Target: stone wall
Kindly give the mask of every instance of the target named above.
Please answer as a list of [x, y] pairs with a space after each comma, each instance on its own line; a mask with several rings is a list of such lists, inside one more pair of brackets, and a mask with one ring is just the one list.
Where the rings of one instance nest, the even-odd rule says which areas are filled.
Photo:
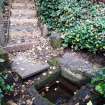
[[8, 36], [8, 34], [9, 20], [9, 13], [10, 15], [9, 10], [9, 5], [8, 4], [10, 3], [6, 2], [5, 5], [5, 9], [4, 7], [3, 13], [0, 14], [0, 46], [5, 46], [7, 43], [9, 34]]
[[0, 45], [3, 46], [5, 42], [5, 37], [3, 27], [3, 21], [1, 20], [3, 20], [1, 16], [0, 18]]

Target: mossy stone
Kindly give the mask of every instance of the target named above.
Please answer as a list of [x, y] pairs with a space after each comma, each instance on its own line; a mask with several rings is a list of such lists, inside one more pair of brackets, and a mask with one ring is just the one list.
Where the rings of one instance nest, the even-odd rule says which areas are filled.
[[59, 67], [60, 63], [57, 57], [55, 57], [49, 60], [48, 61], [49, 65]]
[[7, 60], [8, 59], [8, 55], [4, 49], [0, 47], [0, 58]]
[[62, 46], [62, 42], [63, 42], [60, 34], [58, 33], [53, 32], [53, 34], [52, 32], [50, 38], [49, 36], [50, 40], [50, 43], [51, 45], [54, 49], [59, 48]]
[[9, 67], [9, 59], [8, 54], [1, 46], [0, 49], [0, 60], [1, 58], [0, 67], [0, 72], [3, 71], [8, 67]]
[[54, 49], [59, 48], [61, 47], [62, 43], [62, 41], [60, 40], [53, 40], [49, 41], [52, 43], [50, 43], [51, 45]]

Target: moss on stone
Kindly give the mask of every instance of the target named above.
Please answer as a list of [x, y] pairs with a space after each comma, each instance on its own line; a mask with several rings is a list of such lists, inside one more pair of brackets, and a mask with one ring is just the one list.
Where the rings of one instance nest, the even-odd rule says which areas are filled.
[[48, 104], [49, 105], [56, 105], [52, 103], [46, 98], [43, 98], [45, 102], [46, 101]]
[[0, 48], [0, 58], [3, 59], [7, 62], [9, 61], [8, 53], [1, 47]]
[[0, 59], [4, 62], [0, 62], [0, 72], [3, 71], [8, 67], [9, 67], [9, 59], [8, 55], [5, 50], [1, 47], [0, 48]]
[[48, 61], [49, 65], [59, 67], [60, 64], [57, 58], [55, 58], [57, 57], [53, 58]]
[[51, 45], [54, 49], [59, 48], [62, 46], [62, 40], [58, 40], [56, 39], [54, 40], [50, 40], [50, 43]]

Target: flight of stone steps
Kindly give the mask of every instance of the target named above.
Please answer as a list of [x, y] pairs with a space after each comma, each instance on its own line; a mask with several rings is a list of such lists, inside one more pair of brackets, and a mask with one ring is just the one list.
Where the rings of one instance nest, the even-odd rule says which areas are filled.
[[57, 56], [59, 53], [59, 48], [58, 50], [54, 50], [49, 43], [49, 39], [46, 37], [44, 37], [42, 36], [40, 28], [38, 24], [39, 23], [37, 15], [37, 10], [35, 6], [35, 1], [33, 0], [13, 0], [11, 6], [10, 26], [9, 29], [9, 40], [8, 44], [5, 48], [5, 49], [9, 54], [10, 61], [12, 61], [12, 70], [13, 70], [19, 74], [17, 75], [21, 75], [19, 76], [24, 79], [31, 76], [36, 74], [40, 72], [44, 72], [44, 71], [49, 69], [50, 67], [48, 63], [47, 64], [47, 60], [53, 57], [53, 56]]
[[10, 10], [11, 12], [10, 23], [9, 36], [10, 34], [9, 42], [6, 48], [8, 51], [12, 52], [14, 50], [18, 51], [21, 50], [25, 50], [29, 48], [32, 48], [33, 44], [34, 42], [35, 44], [35, 34], [39, 35], [41, 34], [40, 30], [38, 26], [38, 22], [37, 13], [36, 13], [34, 0], [14, 0], [11, 6], [11, 10]]

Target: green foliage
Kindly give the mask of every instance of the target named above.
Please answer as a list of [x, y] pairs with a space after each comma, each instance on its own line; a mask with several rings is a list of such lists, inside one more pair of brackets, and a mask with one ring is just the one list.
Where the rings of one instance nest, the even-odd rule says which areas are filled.
[[59, 67], [59, 60], [57, 58], [53, 58], [49, 60], [48, 63], [52, 66]]
[[95, 53], [98, 51], [104, 51], [105, 49], [105, 4], [102, 3], [98, 4], [93, 4], [88, 0], [51, 0], [53, 1], [47, 0], [38, 0], [40, 14], [42, 18], [43, 22], [45, 22], [48, 26], [50, 30], [54, 30], [59, 32], [63, 34], [65, 36], [64, 41], [64, 47], [70, 47], [76, 50], [86, 49], [87, 50], [91, 52]]
[[57, 26], [57, 22], [58, 20], [56, 11], [58, 11], [58, 8], [59, 0], [38, 0], [38, 6], [40, 7], [39, 12], [41, 16], [41, 18], [45, 23], [49, 23], [47, 24], [50, 29], [54, 29], [52, 28], [56, 29], [53, 27]]
[[104, 97], [105, 97], [105, 69], [103, 69], [96, 73], [95, 77], [94, 75], [94, 79], [93, 77], [91, 83], [95, 88], [95, 90], [99, 93]]
[[2, 12], [4, 7], [4, 4], [5, 0], [0, 0], [0, 12]]
[[7, 77], [8, 79], [8, 75], [4, 73], [0, 73], [0, 105], [1, 105], [3, 99], [5, 94], [8, 93], [8, 94], [12, 92], [13, 90], [13, 85], [11, 85], [7, 83], [6, 82]]
[[6, 65], [8, 57], [5, 51], [1, 48], [0, 49], [0, 105], [4, 105], [3, 102], [5, 101], [3, 101], [5, 94], [8, 94], [12, 92], [13, 90], [13, 86], [11, 82], [11, 84], [7, 83], [8, 79], [8, 73], [6, 73], [7, 67], [7, 65]]

